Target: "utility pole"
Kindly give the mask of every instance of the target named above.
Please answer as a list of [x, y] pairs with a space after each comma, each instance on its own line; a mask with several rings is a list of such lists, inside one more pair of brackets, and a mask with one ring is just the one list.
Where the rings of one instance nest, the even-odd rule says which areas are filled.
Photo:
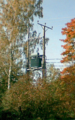
[[28, 80], [29, 78], [29, 73], [30, 69], [29, 64], [29, 58], [30, 60], [29, 52], [30, 48], [29, 43], [31, 40], [37, 39], [38, 39], [38, 40], [43, 38], [41, 37], [36, 37], [34, 38], [33, 36], [31, 39], [29, 33], [30, 35], [30, 30], [28, 28], [28, 35], [27, 48], [27, 63], [26, 72], [28, 75]]
[[42, 70], [42, 74], [43, 78], [46, 77], [46, 67], [45, 54], [45, 36], [46, 28], [49, 29], [51, 29], [52, 31], [53, 27], [51, 28], [47, 26], [46, 27], [46, 23], [45, 25], [39, 23], [37, 23], [43, 27], [43, 61]]
[[27, 48], [27, 67], [26, 71], [28, 74], [29, 77], [29, 70], [28, 72], [29, 68], [29, 28], [28, 30], [28, 35]]
[[46, 68], [45, 55], [45, 26], [43, 26], [43, 64], [42, 69], [43, 67], [42, 71], [43, 77], [46, 77]]

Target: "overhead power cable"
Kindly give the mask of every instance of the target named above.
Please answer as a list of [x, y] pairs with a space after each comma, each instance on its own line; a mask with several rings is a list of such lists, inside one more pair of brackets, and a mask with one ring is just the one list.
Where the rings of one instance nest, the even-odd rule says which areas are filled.
[[45, 59], [48, 60], [61, 60], [63, 58], [52, 58], [50, 59]]
[[48, 63], [62, 63], [60, 62], [45, 62]]

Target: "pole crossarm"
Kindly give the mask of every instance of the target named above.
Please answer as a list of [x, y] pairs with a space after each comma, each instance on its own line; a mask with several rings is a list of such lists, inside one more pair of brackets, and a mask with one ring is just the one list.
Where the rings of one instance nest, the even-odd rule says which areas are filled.
[[38, 23], [40, 25], [47, 28], [52, 30], [53, 29], [53, 25], [51, 28], [45, 25]]

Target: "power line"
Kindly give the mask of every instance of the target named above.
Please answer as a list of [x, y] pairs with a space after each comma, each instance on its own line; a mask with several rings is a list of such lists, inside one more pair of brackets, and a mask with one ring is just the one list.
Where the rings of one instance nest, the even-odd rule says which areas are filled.
[[61, 60], [63, 58], [52, 58], [50, 59], [45, 59], [48, 60]]
[[61, 19], [66, 19], [74, 17], [75, 16], [70, 16], [68, 17], [62, 17], [56, 18], [44, 19], [41, 21], [48, 20], [53, 20], [56, 19], [54, 20], [58, 19], [60, 20]]
[[62, 63], [60, 62], [45, 62], [48, 63]]

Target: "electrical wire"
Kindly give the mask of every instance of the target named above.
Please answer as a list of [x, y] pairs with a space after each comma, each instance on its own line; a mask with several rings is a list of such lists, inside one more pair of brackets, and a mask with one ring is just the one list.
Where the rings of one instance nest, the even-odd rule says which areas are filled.
[[52, 58], [50, 59], [45, 59], [48, 60], [61, 60], [63, 58]]

